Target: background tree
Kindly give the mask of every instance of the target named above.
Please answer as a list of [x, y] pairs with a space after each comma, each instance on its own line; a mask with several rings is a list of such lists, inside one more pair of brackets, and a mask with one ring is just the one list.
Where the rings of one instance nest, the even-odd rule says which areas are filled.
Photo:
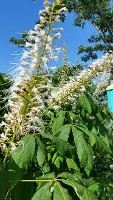
[[85, 53], [85, 55], [81, 57], [83, 61], [87, 62], [90, 58], [92, 59], [96, 59], [97, 57], [97, 51], [108, 52], [113, 52], [113, 6], [111, 1], [109, 0], [64, 0], [63, 1], [70, 12], [74, 11], [76, 14], [76, 18], [74, 21], [74, 25], [77, 26], [84, 28], [86, 20], [87, 21], [88, 21], [96, 28], [97, 32], [97, 34], [96, 35], [92, 35], [88, 40], [88, 41], [90, 44], [90, 45], [86, 47], [82, 45], [80, 45], [78, 52], [79, 54], [84, 53]]

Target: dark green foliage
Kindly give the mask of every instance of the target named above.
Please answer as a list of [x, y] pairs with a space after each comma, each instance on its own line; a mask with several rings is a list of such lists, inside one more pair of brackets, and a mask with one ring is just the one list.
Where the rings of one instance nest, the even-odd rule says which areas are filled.
[[[41, 132], [30, 133], [24, 136], [18, 141], [16, 149], [9, 155], [7, 163], [5, 164], [1, 164], [0, 170], [0, 178], [1, 182], [0, 187], [0, 199], [2, 200], [6, 199], [11, 200], [61, 200], [98, 200], [113, 200], [113, 175], [112, 171], [113, 165], [113, 136], [111, 127], [113, 118], [113, 114], [108, 111], [104, 105], [104, 107], [92, 98], [94, 89], [93, 87], [86, 86], [86, 91], [83, 93], [79, 93], [79, 97], [77, 99], [67, 100], [60, 104], [60, 108], [55, 111], [54, 108], [47, 109], [43, 117], [42, 117], [44, 125]], [[99, 35], [89, 37], [89, 43], [99, 43], [92, 47], [85, 47], [81, 46], [78, 53], [86, 52], [87, 54], [84, 58], [86, 62], [90, 58], [94, 59], [98, 56], [93, 51], [102, 50], [112, 50], [111, 44], [112, 42], [111, 32], [112, 28], [112, 14], [109, 8], [109, 1], [100, 1], [101, 5], [99, 9], [98, 4], [98, 0], [93, 1], [87, 0], [86, 1], [64, 0], [65, 4], [68, 8], [70, 13], [73, 9], [77, 13], [77, 17], [75, 21], [75, 25], [84, 27], [85, 23], [85, 20], [89, 20], [93, 24], [97, 26], [100, 30]], [[63, 84], [69, 80], [70, 76], [76, 76], [82, 68], [79, 64], [71, 67], [64, 65], [54, 74], [52, 80], [54, 85], [58, 86]], [[27, 33], [23, 33], [22, 37], [19, 41], [13, 38], [10, 40], [18, 46], [24, 46], [27, 39]], [[1, 75], [1, 89], [4, 90], [5, 81]], [[102, 12], [105, 12], [105, 17], [108, 21], [108, 24], [103, 18]], [[62, 13], [61, 17], [62, 21], [66, 18]], [[60, 6], [59, 4], [54, 9], [59, 10]], [[1, 102], [1, 107], [5, 106], [5, 102]], [[5, 97], [3, 91], [1, 94], [1, 98]], [[1, 112], [1, 116], [2, 118], [5, 111]], [[103, 11], [101, 12], [100, 10], [102, 5]], [[1, 158], [1, 163], [2, 163], [2, 156]], [[109, 25], [110, 22], [111, 28]]]
[[[46, 116], [53, 116], [50, 119], [50, 127], [35, 135], [31, 134], [25, 136], [21, 139], [20, 144], [12, 154], [8, 164], [6, 167], [8, 172], [7, 176], [5, 171], [1, 167], [1, 174], [3, 181], [0, 188], [3, 192], [1, 198], [2, 199], [7, 195], [8, 187], [10, 191], [8, 195], [11, 200], [20, 200], [18, 199], [33, 200], [37, 199], [44, 200], [46, 199], [51, 200], [58, 200], [56, 199], [69, 200], [76, 199], [89, 200], [106, 199], [112, 200], [112, 193], [113, 189], [112, 180], [113, 182], [112, 169], [109, 168], [113, 163], [112, 154], [113, 156], [113, 151], [112, 144], [113, 146], [112, 135], [109, 129], [111, 114], [106, 110], [98, 106], [92, 98], [89, 93], [86, 92], [80, 95], [75, 110], [61, 110], [54, 112]], [[82, 102], [85, 101], [85, 104]]]
[[7, 174], [5, 170], [3, 169], [1, 165], [0, 166], [0, 199], [3, 200], [4, 200], [8, 189], [7, 175]]
[[[35, 186], [33, 182], [19, 182], [15, 184], [17, 185], [12, 189], [12, 197], [17, 200], [26, 200], [24, 199], [28, 200], [32, 200], [31, 199], [35, 191]], [[34, 178], [33, 179], [33, 175], [29, 170], [28, 173], [23, 176], [23, 179], [28, 180], [33, 180]]]

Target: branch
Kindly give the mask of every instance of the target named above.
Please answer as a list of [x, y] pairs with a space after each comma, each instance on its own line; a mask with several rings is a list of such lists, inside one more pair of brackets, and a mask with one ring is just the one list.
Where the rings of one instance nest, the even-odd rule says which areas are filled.
[[99, 9], [102, 20], [105, 25], [107, 25], [109, 33], [110, 33], [111, 38], [113, 38], [113, 29], [112, 24], [109, 24], [109, 23], [106, 19], [104, 14], [101, 8], [101, 4], [100, 4], [99, 0], [96, 0], [98, 9]]

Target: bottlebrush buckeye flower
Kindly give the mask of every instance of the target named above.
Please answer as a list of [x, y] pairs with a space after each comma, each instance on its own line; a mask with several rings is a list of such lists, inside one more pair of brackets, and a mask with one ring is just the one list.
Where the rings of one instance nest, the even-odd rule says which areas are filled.
[[52, 5], [52, 3], [46, 0], [44, 2], [45, 9], [40, 12], [40, 20], [39, 18], [40, 23], [35, 25], [34, 30], [30, 30], [28, 33], [27, 40], [22, 56], [17, 64], [17, 68], [13, 72], [14, 82], [12, 86], [10, 87], [9, 92], [9, 96], [7, 104], [7, 108], [8, 112], [3, 117], [3, 121], [1, 125], [4, 134], [5, 135], [1, 134], [0, 142], [3, 149], [6, 149], [6, 154], [4, 162], [5, 163], [9, 152], [14, 149], [21, 136], [26, 134], [30, 132], [31, 133], [40, 132], [41, 127], [43, 126], [43, 122], [40, 116], [41, 111], [45, 106], [45, 95], [47, 95], [47, 91], [51, 88], [51, 84], [48, 78], [49, 73], [55, 68], [50, 61], [57, 60], [60, 50], [56, 44], [56, 40], [60, 38], [61, 34], [60, 32], [61, 28], [53, 28], [54, 21], [56, 24], [56, 17], [59, 18], [59, 13], [67, 10], [62, 6], [61, 10], [56, 9], [56, 4], [54, 1]]
[[89, 67], [88, 67], [81, 71], [81, 73], [77, 76], [71, 80], [69, 81], [63, 86], [59, 88], [55, 91], [53, 90], [51, 94], [51, 97], [49, 103], [52, 104], [52, 103], [54, 104], [60, 102], [65, 98], [68, 97], [74, 93], [78, 92], [84, 85], [87, 81], [91, 80], [98, 75], [103, 73], [103, 71], [110, 72], [111, 66], [111, 64], [113, 57], [111, 54], [106, 54], [106, 55], [96, 61]]

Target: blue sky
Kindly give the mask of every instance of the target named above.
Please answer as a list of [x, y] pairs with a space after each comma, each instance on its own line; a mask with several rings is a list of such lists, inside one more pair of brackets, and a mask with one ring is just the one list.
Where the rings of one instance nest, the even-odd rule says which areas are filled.
[[[8, 73], [11, 71], [9, 70], [12, 66], [11, 63], [15, 57], [16, 56], [12, 54], [20, 53], [20, 48], [15, 47], [12, 43], [8, 43], [11, 36], [13, 36], [16, 38], [20, 37], [20, 33], [23, 31], [28, 31], [33, 28], [35, 23], [38, 19], [38, 14], [39, 10], [43, 9], [43, 0], [38, 0], [37, 3], [33, 3], [32, 0], [8, 0], [6, 1], [1, 1], [0, 12], [0, 72]], [[75, 15], [74, 14], [70, 14], [67, 18], [65, 22], [60, 24], [64, 29], [61, 40], [62, 42], [65, 41], [68, 47], [69, 57], [69, 58], [72, 64], [76, 63], [76, 60], [80, 60], [80, 56], [77, 55], [77, 49], [80, 44], [88, 45], [87, 44], [87, 39], [90, 35], [95, 33], [96, 31], [88, 22], [84, 30], [80, 28], [72, 26]]]

